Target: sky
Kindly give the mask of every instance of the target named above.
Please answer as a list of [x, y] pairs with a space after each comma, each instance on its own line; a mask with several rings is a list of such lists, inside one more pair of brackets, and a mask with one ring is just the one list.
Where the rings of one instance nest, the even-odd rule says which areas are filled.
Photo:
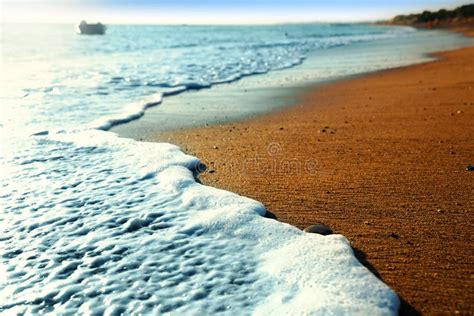
[[371, 21], [391, 18], [395, 15], [412, 13], [421, 11], [425, 9], [436, 10], [443, 8], [451, 8], [471, 2], [459, 0], [355, 0], [199, 0], [69, 0], [0, 0], [0, 12], [3, 22], [33, 22], [76, 23], [81, 20], [98, 21], [105, 23], [162, 24], [235, 24], [244, 23], [251, 24], [297, 22], [338, 22]]

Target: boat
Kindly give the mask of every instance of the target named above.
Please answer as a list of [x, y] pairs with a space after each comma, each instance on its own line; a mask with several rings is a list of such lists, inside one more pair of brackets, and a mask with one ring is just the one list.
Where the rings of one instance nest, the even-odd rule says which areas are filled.
[[77, 27], [77, 31], [79, 34], [86, 35], [101, 35], [105, 34], [106, 26], [101, 23], [87, 23], [85, 20], [81, 21]]

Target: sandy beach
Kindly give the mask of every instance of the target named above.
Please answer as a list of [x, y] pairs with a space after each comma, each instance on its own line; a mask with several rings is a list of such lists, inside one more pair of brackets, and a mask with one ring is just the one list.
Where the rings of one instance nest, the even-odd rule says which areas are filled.
[[302, 229], [311, 224], [322, 223], [348, 238], [361, 261], [398, 293], [402, 300], [402, 313], [472, 313], [474, 309], [474, 252], [473, 248], [474, 214], [474, 173], [465, 169], [474, 162], [474, 52], [473, 47], [437, 54], [439, 61], [375, 73], [334, 83], [321, 84], [307, 90], [292, 107], [242, 122], [156, 134], [149, 140], [171, 142], [179, 145], [187, 152], [200, 158], [208, 168], [199, 178], [204, 184], [228, 190], [261, 201], [278, 220], [292, 224]]

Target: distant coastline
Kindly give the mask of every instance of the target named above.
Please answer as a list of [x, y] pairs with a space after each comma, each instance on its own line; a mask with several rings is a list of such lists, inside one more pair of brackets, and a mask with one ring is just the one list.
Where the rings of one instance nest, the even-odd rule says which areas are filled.
[[429, 11], [425, 11], [416, 14], [402, 15], [395, 16], [393, 19], [387, 21], [383, 21], [377, 24], [392, 25], [401, 25], [432, 29], [433, 28], [447, 28], [470, 27], [474, 27], [474, 4], [467, 4], [469, 5], [464, 5], [452, 10], [441, 9], [435, 12]]

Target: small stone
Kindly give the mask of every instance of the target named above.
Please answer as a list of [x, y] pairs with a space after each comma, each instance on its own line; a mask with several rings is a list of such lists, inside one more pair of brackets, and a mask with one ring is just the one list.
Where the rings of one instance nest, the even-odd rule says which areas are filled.
[[212, 173], [210, 174], [217, 172], [213, 169], [211, 169], [207, 172], [210, 173]]
[[465, 171], [474, 171], [474, 166], [473, 165], [469, 165], [468, 166], [467, 165], [465, 169], [467, 170]]
[[401, 237], [396, 233], [392, 232], [388, 234], [388, 237], [395, 238], [393, 239], [398, 239]]
[[218, 146], [213, 146], [213, 149], [218, 149]]
[[459, 110], [455, 113], [460, 114], [464, 113], [460, 110]]
[[314, 224], [316, 225], [311, 225], [304, 229], [304, 232], [309, 233], [313, 233], [323, 235], [329, 235], [333, 233], [331, 229], [327, 226], [322, 224]]
[[445, 212], [441, 209], [440, 209], [435, 210], [439, 213], [443, 213]]
[[207, 166], [203, 163], [199, 162], [196, 166], [196, 172], [201, 173], [205, 172], [207, 168]]
[[450, 151], [450, 154], [453, 155], [456, 153], [454, 151]]
[[368, 221], [364, 221], [364, 224], [369, 225], [370, 225], [370, 222]]

